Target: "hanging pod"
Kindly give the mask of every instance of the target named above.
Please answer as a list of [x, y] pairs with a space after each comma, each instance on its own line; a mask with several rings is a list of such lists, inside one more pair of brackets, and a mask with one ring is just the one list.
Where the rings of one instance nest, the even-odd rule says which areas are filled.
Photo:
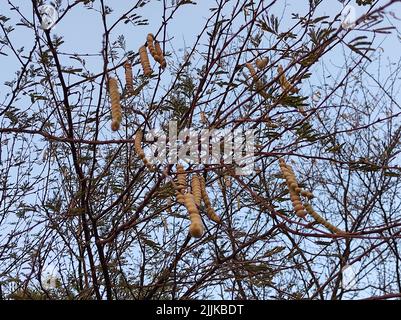
[[304, 205], [304, 206], [306, 210], [316, 221], [324, 226], [330, 231], [333, 233], [338, 234], [345, 234], [345, 232], [340, 229], [336, 227], [330, 223], [316, 212], [309, 203], [307, 204]]
[[262, 81], [260, 79], [251, 63], [246, 63], [245, 65], [249, 71], [250, 74], [253, 80], [256, 90], [263, 98], [267, 99], [269, 97], [264, 89], [264, 85]]
[[184, 192], [187, 186], [186, 179], [186, 174], [185, 170], [182, 165], [178, 164], [177, 167], [177, 187], [178, 191], [183, 192]]
[[152, 33], [149, 33], [147, 36], [146, 41], [148, 50], [154, 59], [156, 55], [157, 55], [156, 50], [154, 46], [154, 37]]
[[195, 201], [194, 196], [190, 193], [186, 193], [184, 196], [184, 204], [188, 211], [190, 220], [191, 222], [189, 229], [189, 231], [192, 237], [198, 238], [202, 237], [202, 236], [204, 232], [204, 227], [197, 207]]
[[160, 65], [162, 69], [165, 69], [167, 65], [163, 52], [161, 48], [160, 42], [156, 40], [155, 43], [156, 56], [155, 59]]
[[116, 132], [119, 128], [122, 120], [122, 111], [120, 101], [120, 94], [118, 90], [118, 84], [116, 79], [114, 78], [109, 78], [108, 85], [109, 83], [109, 93], [111, 101], [111, 114], [112, 118], [111, 129]]
[[191, 184], [192, 194], [194, 195], [194, 199], [196, 204], [198, 207], [200, 206], [202, 197], [201, 192], [201, 188], [200, 181], [198, 175], [194, 174], [192, 177]]
[[125, 87], [127, 96], [132, 96], [134, 92], [133, 81], [133, 77], [132, 66], [129, 60], [127, 59], [128, 60], [124, 63], [125, 75], [125, 79], [126, 83]]
[[153, 72], [150, 66], [150, 63], [147, 51], [145, 46], [141, 46], [139, 50], [140, 61], [142, 66], [143, 71], [145, 76], [149, 77], [152, 73]]
[[138, 156], [143, 162], [149, 171], [154, 171], [154, 167], [153, 166], [146, 157], [141, 145], [143, 137], [143, 134], [141, 129], [138, 129], [138, 130], [135, 136], [134, 147], [135, 147], [135, 151]]
[[204, 178], [201, 175], [199, 178], [200, 182], [201, 192], [202, 198], [205, 204], [206, 212], [207, 216], [213, 221], [217, 223], [219, 223], [221, 222], [221, 218], [215, 213], [215, 211], [212, 206], [206, 190], [206, 186]]
[[291, 93], [298, 93], [299, 91], [299, 89], [298, 89], [289, 82], [286, 77], [282, 65], [279, 65], [278, 68], [278, 72], [280, 75], [279, 79], [279, 83], [282, 89]]

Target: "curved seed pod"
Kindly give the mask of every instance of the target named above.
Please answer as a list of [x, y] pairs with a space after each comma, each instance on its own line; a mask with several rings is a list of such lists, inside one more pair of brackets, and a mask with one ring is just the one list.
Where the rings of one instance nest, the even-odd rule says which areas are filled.
[[147, 36], [146, 41], [148, 50], [154, 59], [156, 55], [157, 55], [156, 50], [154, 46], [154, 35], [151, 33], [150, 32]]
[[122, 118], [122, 112], [120, 102], [120, 95], [118, 89], [118, 84], [116, 79], [114, 78], [110, 78], [109, 81], [109, 92], [111, 100], [111, 110], [112, 120], [111, 127], [113, 131], [117, 131], [119, 129]]
[[134, 145], [135, 151], [140, 159], [141, 159], [149, 171], [154, 171], [154, 167], [153, 166], [146, 157], [141, 145], [143, 136], [142, 130], [140, 129], [139, 128], [135, 136], [135, 140]]
[[310, 204], [305, 204], [304, 206], [306, 210], [316, 221], [324, 226], [330, 231], [337, 234], [345, 234], [345, 232], [338, 228], [333, 225], [326, 220], [315, 211]]
[[194, 199], [196, 204], [198, 207], [200, 206], [202, 197], [201, 192], [201, 188], [199, 179], [198, 175], [193, 175], [192, 178], [191, 182], [192, 194], [194, 195]]
[[300, 193], [301, 195], [310, 199], [312, 199], [314, 197], [313, 193], [305, 190], [304, 190], [300, 191]]
[[210, 200], [206, 191], [206, 186], [204, 178], [201, 175], [199, 179], [201, 181], [200, 182], [202, 198], [205, 204], [207, 216], [213, 221], [217, 223], [219, 223], [221, 222], [221, 218], [216, 214], [214, 209], [212, 207]]
[[162, 69], [166, 68], [166, 62], [163, 51], [162, 50], [159, 41], [155, 41], [155, 45], [156, 55], [158, 57], [158, 61], [155, 57], [155, 59], [158, 63], [159, 61], [159, 63], [162, 68]]
[[191, 193], [186, 193], [184, 196], [184, 204], [188, 211], [191, 224], [189, 230], [191, 236], [198, 238], [202, 237], [202, 236], [204, 232], [204, 227], [198, 210], [195, 203], [194, 197]]
[[152, 73], [153, 72], [150, 66], [149, 58], [145, 46], [141, 46], [139, 50], [140, 61], [142, 66], [143, 71], [145, 76], [150, 76]]
[[177, 190], [181, 192], [184, 192], [187, 187], [186, 180], [186, 174], [185, 170], [182, 165], [178, 164], [177, 167]]
[[278, 67], [278, 73], [281, 74], [279, 78], [279, 82], [282, 89], [291, 93], [297, 93], [300, 91], [288, 81], [284, 73], [284, 70], [281, 64]]
[[124, 64], [125, 74], [126, 87], [125, 85], [127, 95], [130, 96], [132, 96], [134, 92], [133, 81], [133, 77], [132, 66], [128, 59], [127, 60]]
[[267, 65], [269, 60], [266, 56], [265, 58], [257, 59], [256, 59], [255, 63], [257, 67], [259, 70], [263, 70]]

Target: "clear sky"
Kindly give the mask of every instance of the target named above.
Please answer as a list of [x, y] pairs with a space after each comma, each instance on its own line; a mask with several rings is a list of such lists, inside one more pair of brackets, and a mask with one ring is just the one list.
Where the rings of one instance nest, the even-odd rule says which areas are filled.
[[[81, 4], [64, 18], [52, 30], [52, 34], [63, 37], [65, 42], [61, 47], [61, 51], [72, 53], [76, 52], [94, 54], [99, 54], [102, 43], [103, 28], [99, 13], [93, 10], [88, 10]], [[209, 8], [215, 6], [216, 1], [208, 0], [197, 1], [197, 5], [186, 5], [181, 7], [173, 20], [169, 23], [167, 33], [168, 42], [167, 49], [184, 47], [184, 45], [190, 46], [201, 29], [210, 12]], [[136, 50], [144, 41], [144, 35], [150, 32], [156, 33], [162, 22], [162, 1], [156, 1], [152, 0], [151, 3], [138, 10], [139, 14], [148, 19], [150, 25], [138, 26], [134, 27], [129, 24], [121, 24], [113, 32], [111, 36], [114, 41], [122, 34], [126, 37], [127, 50]], [[291, 0], [285, 1], [281, 0], [273, 7], [272, 12], [282, 18], [281, 28], [284, 29], [293, 24], [291, 17], [292, 13], [306, 14], [310, 5], [308, 0]], [[11, 54], [10, 50], [5, 49], [0, 51], [9, 55], [7, 57], [0, 54], [0, 62], [2, 71], [0, 75], [0, 102], [4, 103], [4, 82], [12, 80], [19, 64], [15, 56]], [[33, 41], [33, 33], [24, 26], [17, 26], [10, 36], [17, 49], [24, 46], [24, 53], [31, 48]], [[401, 51], [401, 42], [399, 37], [391, 35], [380, 45], [390, 58], [398, 58]], [[106, 0], [105, 3], [110, 5], [115, 12], [107, 17], [110, 26], [118, 15], [126, 11], [136, 1], [128, 0], [122, 0], [114, 1]], [[333, 17], [342, 11], [343, 5], [339, 0], [324, 1], [315, 15], [327, 15]], [[20, 19], [16, 12], [11, 10], [7, 0], [0, 0], [0, 14], [13, 18], [14, 23]], [[19, 7], [28, 17], [32, 17], [31, 1], [23, 0], [13, 0], [12, 3]], [[93, 72], [100, 72], [102, 58], [98, 56], [93, 58], [86, 58], [89, 68]], [[355, 5], [356, 13], [358, 17], [365, 12], [367, 8]], [[393, 18], [390, 23], [401, 28], [401, 21]], [[393, 12], [400, 12], [401, 6], [399, 3], [392, 7]], [[64, 63], [72, 65], [74, 61], [66, 57]], [[99, 3], [95, 1], [94, 7], [98, 9]], [[165, 0], [171, 6], [172, 0]], [[378, 3], [387, 3], [387, 0], [382, 0]], [[62, 1], [64, 7], [68, 1]]]

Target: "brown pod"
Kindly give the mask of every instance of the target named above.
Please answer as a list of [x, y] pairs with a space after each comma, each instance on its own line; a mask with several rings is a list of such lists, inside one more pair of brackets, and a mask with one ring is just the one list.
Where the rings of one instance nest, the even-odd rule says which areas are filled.
[[112, 122], [111, 127], [113, 131], [117, 131], [119, 129], [121, 121], [122, 121], [122, 111], [120, 103], [120, 95], [118, 89], [118, 84], [116, 79], [114, 78], [109, 78], [109, 93], [111, 101], [111, 108]]
[[266, 56], [265, 58], [257, 59], [256, 59], [255, 63], [257, 67], [259, 70], [263, 70], [267, 65], [269, 60], [268, 59]]
[[282, 89], [291, 93], [297, 93], [300, 91], [288, 81], [285, 75], [283, 67], [280, 64], [278, 67], [278, 73], [281, 74], [279, 78], [279, 82]]
[[145, 76], [150, 76], [152, 73], [153, 72], [150, 66], [150, 64], [148, 54], [145, 46], [141, 46], [139, 50], [140, 61], [142, 66], [143, 71]]
[[297, 212], [296, 210], [296, 215], [300, 218], [304, 218], [306, 216], [306, 212], [303, 210], [298, 210]]
[[142, 140], [143, 134], [141, 129], [138, 129], [136, 134], [135, 137], [135, 141], [134, 145], [135, 147], [135, 151], [138, 155], [142, 154], [144, 155], [141, 144], [142, 142]]
[[156, 50], [154, 46], [154, 37], [152, 33], [150, 33], [147, 35], [146, 44], [147, 42], [147, 47], [149, 51], [153, 58], [154, 58], [157, 53], [156, 54]]
[[158, 58], [158, 59], [155, 58], [156, 61], [159, 62], [159, 63], [163, 70], [166, 66], [166, 62], [163, 51], [162, 50], [159, 41], [155, 41], [155, 45], [156, 55]]
[[127, 60], [124, 64], [125, 74], [125, 78], [126, 84], [125, 86], [126, 90], [126, 94], [129, 96], [133, 95], [134, 91], [133, 82], [133, 75], [132, 68], [131, 64], [128, 59]]
[[180, 193], [182, 192], [176, 191], [176, 199], [178, 203], [183, 204], [185, 203], [184, 198], [184, 194]]
[[246, 63], [245, 65], [249, 71], [250, 74], [255, 82], [257, 82], [259, 79], [255, 70], [251, 63]]
[[314, 198], [313, 197], [313, 193], [310, 192], [305, 190], [302, 190], [300, 193], [301, 195], [310, 199]]

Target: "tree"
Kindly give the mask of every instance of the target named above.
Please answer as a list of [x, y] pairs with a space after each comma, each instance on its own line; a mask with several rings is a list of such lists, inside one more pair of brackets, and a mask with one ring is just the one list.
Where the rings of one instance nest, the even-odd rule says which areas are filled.
[[[354, 29], [341, 23], [341, 12], [332, 17], [319, 14], [329, 1], [305, 1], [306, 13], [292, 12], [278, 1], [210, 1], [209, 15], [200, 30], [194, 27], [193, 38], [181, 43], [170, 32], [175, 21], [186, 12], [204, 6], [193, 1], [136, 1], [117, 5], [106, 0], [56, 1], [52, 5], [59, 14], [56, 25], [42, 29], [44, 1], [34, 0], [18, 6], [18, 1], [9, 0], [0, 16], [0, 58], [6, 67], [6, 83], [1, 89], [0, 122], [1, 162], [0, 213], [0, 294], [5, 299], [296, 299], [397, 298], [401, 296], [399, 187], [401, 183], [399, 161], [401, 129], [399, 125], [399, 60], [383, 61], [387, 50], [380, 50], [381, 42], [397, 35], [397, 18], [391, 11], [400, 1], [356, 1], [364, 13], [355, 22]], [[165, 158], [150, 162], [152, 142], [147, 133], [156, 128], [167, 133], [171, 122], [176, 120], [183, 145], [188, 145], [189, 136], [184, 129], [214, 129], [226, 133], [236, 129], [253, 131], [255, 135], [254, 171], [245, 175], [238, 175], [239, 162], [187, 163], [180, 158], [185, 173], [177, 174], [179, 166]], [[74, 39], [58, 30], [69, 17], [76, 17], [93, 22], [100, 45], [91, 52], [75, 52]], [[194, 199], [184, 193], [186, 176], [188, 186], [193, 176], [206, 181], [202, 196], [210, 198], [191, 208]], [[188, 230], [198, 211], [205, 229], [201, 237], [192, 237]], [[151, 74], [139, 54], [140, 46], [150, 60]], [[31, 36], [21, 47], [16, 36], [22, 32]], [[145, 18], [157, 12], [157, 21], [154, 26]], [[208, 219], [213, 210], [220, 218]], [[155, 58], [152, 47], [160, 44]]]

